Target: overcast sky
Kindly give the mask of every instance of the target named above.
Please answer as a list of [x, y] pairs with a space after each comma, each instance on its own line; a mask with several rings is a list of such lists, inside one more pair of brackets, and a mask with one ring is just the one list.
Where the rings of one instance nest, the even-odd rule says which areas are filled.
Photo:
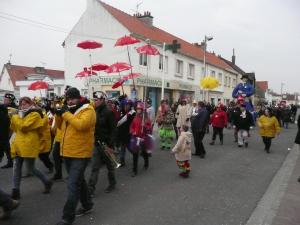
[[[190, 42], [201, 42], [205, 35], [211, 35], [215, 38], [208, 43], [208, 50], [220, 55], [231, 60], [232, 50], [235, 47], [236, 59], [236, 64], [247, 72], [255, 72], [257, 80], [268, 80], [270, 88], [280, 92], [281, 82], [285, 83], [282, 90], [291, 92], [300, 91], [300, 0], [165, 0], [105, 0], [105, 2], [130, 14], [134, 13], [137, 3], [142, 3], [139, 8], [139, 12], [150, 11], [154, 17], [154, 25]], [[36, 66], [45, 66], [52, 69], [64, 69], [64, 64], [62, 43], [67, 34], [79, 19], [86, 7], [86, 0], [0, 0], [0, 62], [1, 66], [8, 61], [10, 53], [12, 56], [12, 63], [17, 65]], [[53, 26], [53, 30], [49, 27], [33, 25], [30, 20]], [[57, 27], [64, 29], [58, 31]], [[28, 19], [25, 20], [17, 17]]]

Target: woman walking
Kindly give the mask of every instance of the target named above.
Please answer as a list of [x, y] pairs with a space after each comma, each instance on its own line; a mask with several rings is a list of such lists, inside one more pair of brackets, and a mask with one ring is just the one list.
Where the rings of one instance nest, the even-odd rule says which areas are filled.
[[224, 111], [224, 107], [223, 105], [219, 105], [216, 110], [212, 115], [210, 119], [210, 124], [211, 124], [213, 128], [213, 131], [212, 142], [209, 144], [214, 146], [217, 134], [219, 135], [220, 140], [220, 144], [223, 145], [223, 130], [227, 125], [228, 120], [227, 115], [228, 114]]
[[277, 119], [273, 114], [271, 110], [269, 108], [264, 111], [264, 115], [260, 116], [257, 122], [258, 125], [260, 130], [259, 131], [259, 132], [262, 137], [263, 142], [265, 146], [265, 148], [264, 150], [268, 153], [270, 153], [270, 149], [272, 140], [275, 136], [279, 134], [281, 129], [280, 128], [279, 123]]
[[53, 183], [41, 172], [35, 168], [35, 160], [39, 154], [41, 144], [40, 139], [41, 136], [40, 131], [43, 125], [43, 121], [42, 119], [43, 115], [42, 112], [34, 108], [34, 104], [32, 100], [28, 97], [24, 97], [20, 99], [20, 109], [19, 115], [14, 115], [11, 120], [11, 128], [16, 134], [15, 138], [12, 142], [11, 151], [14, 157], [13, 172], [13, 181], [12, 198], [16, 200], [20, 199], [20, 188], [22, 173], [22, 166], [24, 161], [29, 172], [30, 172], [39, 178], [43, 183], [45, 188], [43, 193], [48, 194], [50, 191]]

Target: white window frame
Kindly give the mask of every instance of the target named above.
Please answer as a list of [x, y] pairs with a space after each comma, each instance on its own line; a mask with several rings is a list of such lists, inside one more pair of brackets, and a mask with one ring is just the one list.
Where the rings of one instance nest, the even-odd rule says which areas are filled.
[[148, 59], [146, 54], [139, 54], [139, 65], [142, 66], [147, 66], [148, 62]]
[[183, 62], [183, 60], [177, 59], [176, 60], [175, 67], [176, 65], [175, 69], [175, 73], [177, 77], [178, 76], [182, 77], [183, 75], [183, 65], [184, 67]]
[[163, 71], [163, 66], [164, 68], [163, 61], [163, 55], [159, 55], [159, 62], [158, 67], [159, 71]]
[[189, 63], [188, 66], [188, 74], [187, 78], [192, 79], [194, 79], [195, 75], [195, 65], [191, 63]]
[[218, 73], [218, 78], [220, 86], [222, 86], [223, 82], [223, 74], [222, 73]]

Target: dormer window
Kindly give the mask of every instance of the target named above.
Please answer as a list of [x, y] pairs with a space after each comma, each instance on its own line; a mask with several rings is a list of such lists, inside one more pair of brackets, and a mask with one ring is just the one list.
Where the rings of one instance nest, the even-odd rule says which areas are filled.
[[45, 68], [43, 67], [35, 67], [35, 72], [39, 74], [44, 74], [45, 72]]

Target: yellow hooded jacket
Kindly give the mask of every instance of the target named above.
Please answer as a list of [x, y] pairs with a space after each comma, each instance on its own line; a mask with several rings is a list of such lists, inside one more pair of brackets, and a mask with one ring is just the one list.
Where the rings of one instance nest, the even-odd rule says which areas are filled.
[[11, 119], [11, 128], [15, 133], [15, 137], [11, 144], [11, 151], [12, 157], [20, 156], [21, 157], [36, 158], [40, 151], [40, 129], [43, 125], [41, 115], [37, 112], [31, 112], [23, 118], [18, 115], [13, 115]]
[[259, 132], [260, 135], [266, 137], [275, 137], [276, 134], [280, 133], [281, 129], [279, 125], [279, 123], [276, 117], [275, 116], [269, 117], [263, 115], [261, 116], [260, 116], [257, 122], [258, 125], [260, 129]]
[[79, 158], [89, 158], [92, 156], [92, 152], [94, 144], [94, 134], [96, 119], [96, 114], [94, 108], [88, 104], [85, 104], [81, 107], [73, 114], [69, 112], [65, 112], [62, 116], [56, 116], [57, 128], [61, 129], [62, 135], [61, 143], [60, 148], [60, 155], [64, 157]]

